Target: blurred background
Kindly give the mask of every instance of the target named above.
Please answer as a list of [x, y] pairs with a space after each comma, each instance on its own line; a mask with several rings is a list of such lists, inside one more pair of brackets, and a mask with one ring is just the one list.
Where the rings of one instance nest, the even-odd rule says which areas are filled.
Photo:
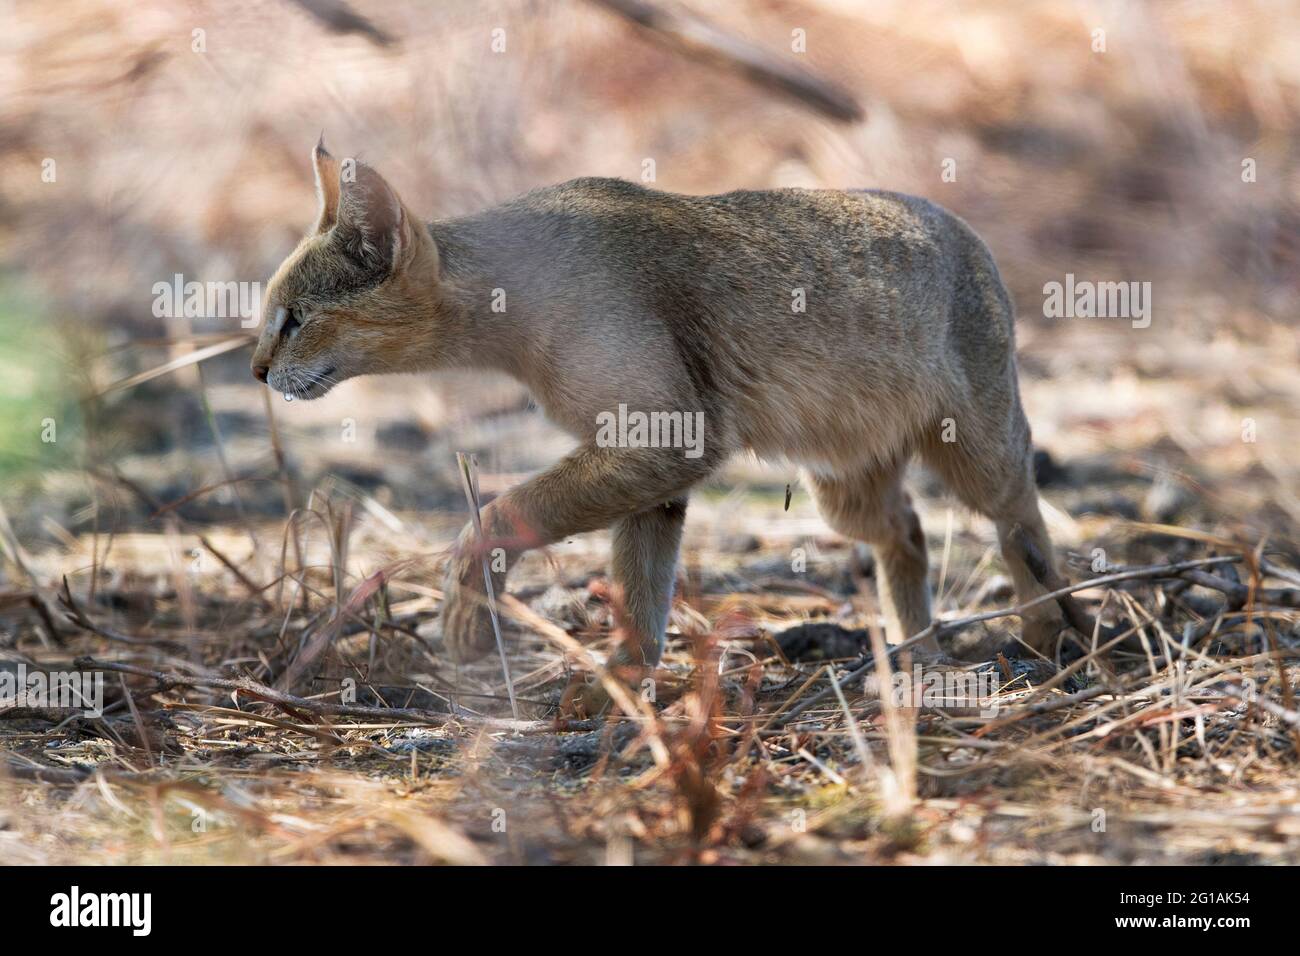
[[[282, 518], [326, 478], [386, 510], [464, 520], [453, 451], [476, 452], [488, 494], [554, 459], [570, 445], [510, 382], [476, 374], [351, 381], [320, 402], [287, 404], [254, 384], [247, 371], [251, 333], [237, 316], [157, 315], [158, 282], [263, 283], [315, 217], [309, 150], [322, 133], [336, 155], [357, 155], [379, 168], [413, 208], [432, 219], [466, 214], [534, 187], [588, 174], [622, 177], [692, 194], [779, 186], [887, 188], [927, 196], [960, 213], [989, 241], [1018, 306], [1023, 387], [1057, 533], [1069, 547], [1088, 544], [1087, 515], [1172, 521], [1194, 504], [1238, 528], [1284, 540], [1300, 518], [1296, 306], [1300, 288], [1300, 38], [1293, 1], [1086, 3], [788, 0], [654, 4], [552, 0], [409, 2], [16, 2], [7, 4], [0, 77], [0, 496], [17, 546], [54, 561], [45, 570], [85, 576], [98, 559], [82, 536], [158, 527], [159, 507], [195, 526]], [[1066, 278], [1152, 283], [1152, 323], [1044, 317], [1044, 285]], [[717, 482], [731, 508], [745, 492], [782, 492], [794, 473], [741, 460]], [[752, 518], [759, 535], [821, 526], [798, 490], [789, 513], [774, 506]], [[724, 508], [713, 530], [735, 528], [739, 519]]]

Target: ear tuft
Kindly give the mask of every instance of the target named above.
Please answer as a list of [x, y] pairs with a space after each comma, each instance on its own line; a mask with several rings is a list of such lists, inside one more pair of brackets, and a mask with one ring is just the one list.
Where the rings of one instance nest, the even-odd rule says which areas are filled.
[[312, 161], [315, 174], [319, 209], [315, 232], [319, 234], [327, 231], [336, 224], [340, 199], [340, 171], [339, 164], [324, 146], [323, 131], [318, 142], [312, 151]]

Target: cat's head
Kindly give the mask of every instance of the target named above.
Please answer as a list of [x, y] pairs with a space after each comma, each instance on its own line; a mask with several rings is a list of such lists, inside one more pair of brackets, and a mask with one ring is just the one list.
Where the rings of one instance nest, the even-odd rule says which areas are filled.
[[341, 381], [362, 374], [416, 370], [423, 339], [429, 336], [437, 271], [437, 248], [427, 231], [375, 169], [352, 159], [336, 160], [320, 142], [311, 152], [320, 207], [315, 226], [272, 276], [263, 295], [263, 326], [251, 363], [254, 376], [276, 390], [299, 399], [319, 398]]

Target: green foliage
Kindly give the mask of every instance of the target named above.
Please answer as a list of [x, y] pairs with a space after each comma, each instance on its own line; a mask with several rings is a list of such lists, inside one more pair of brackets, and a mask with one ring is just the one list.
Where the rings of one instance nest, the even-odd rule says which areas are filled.
[[19, 487], [35, 483], [46, 469], [68, 465], [72, 460], [72, 446], [81, 436], [80, 415], [74, 391], [70, 388], [47, 316], [9, 288], [0, 287], [0, 490], [7, 496]]

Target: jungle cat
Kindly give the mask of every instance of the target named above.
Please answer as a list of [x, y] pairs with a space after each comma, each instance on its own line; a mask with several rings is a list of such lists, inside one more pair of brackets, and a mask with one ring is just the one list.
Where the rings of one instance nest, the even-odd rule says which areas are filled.
[[[1017, 543], [1027, 537], [1050, 567], [1052, 551], [1039, 509], [1032, 469], [1030, 431], [1019, 399], [1012, 306], [988, 247], [962, 220], [927, 200], [891, 192], [783, 189], [696, 196], [671, 194], [616, 179], [584, 178], [546, 187], [477, 214], [424, 224], [373, 168], [331, 156], [321, 142], [312, 153], [320, 208], [316, 225], [273, 275], [264, 297], [265, 323], [251, 363], [256, 378], [293, 397], [313, 400], [351, 376], [458, 368], [500, 369], [525, 385], [552, 420], [577, 439], [574, 452], [484, 506], [482, 543], [467, 524], [449, 560], [441, 622], [445, 652], [463, 662], [494, 648], [480, 559], [486, 548], [502, 548], [507, 569], [521, 552], [599, 528], [612, 528], [612, 596], [619, 641], [610, 662], [626, 669], [654, 666], [663, 649], [688, 492], [739, 450], [799, 464], [829, 526], [872, 546], [887, 638], [896, 643], [925, 629], [931, 620], [925, 537], [901, 479], [909, 459], [919, 454], [964, 504], [992, 519], [1021, 603], [1046, 593]], [[1060, 606], [1048, 599], [1022, 616], [1024, 641], [1043, 650], [1064, 624]], [[638, 414], [671, 424], [666, 441], [628, 424]], [[689, 446], [676, 424], [688, 418], [702, 427]], [[494, 569], [498, 592], [506, 575]]]

